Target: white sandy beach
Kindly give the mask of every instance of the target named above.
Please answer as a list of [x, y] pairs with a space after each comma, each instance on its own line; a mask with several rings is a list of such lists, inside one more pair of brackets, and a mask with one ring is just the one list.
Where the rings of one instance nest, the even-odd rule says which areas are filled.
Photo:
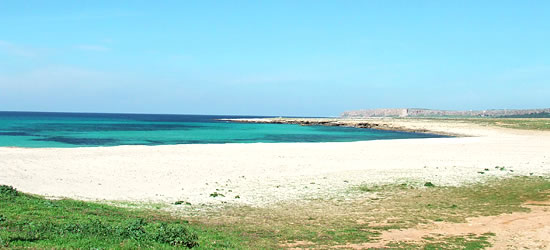
[[[524, 175], [550, 175], [550, 132], [528, 131], [489, 127], [464, 123], [421, 120], [387, 120], [397, 125], [413, 128], [420, 127], [436, 131], [470, 135], [472, 137], [389, 140], [339, 143], [274, 143], [154, 146], [131, 146], [76, 148], [0, 148], [0, 184], [12, 185], [21, 191], [53, 197], [67, 197], [88, 200], [171, 202], [183, 200], [196, 205], [229, 203], [259, 205], [285, 200], [332, 195], [362, 183], [383, 183], [399, 181], [430, 181], [437, 185], [456, 185], [467, 182], [478, 181], [491, 176]], [[226, 196], [210, 197], [215, 191]], [[506, 168], [501, 171], [497, 166]]]

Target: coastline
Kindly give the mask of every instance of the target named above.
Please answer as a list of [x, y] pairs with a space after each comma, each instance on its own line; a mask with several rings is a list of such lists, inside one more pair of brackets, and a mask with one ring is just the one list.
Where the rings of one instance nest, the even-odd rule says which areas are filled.
[[[508, 129], [454, 121], [415, 119], [381, 119], [384, 123], [394, 127], [405, 127], [413, 130], [424, 129], [431, 132], [459, 134], [469, 137], [382, 140], [351, 142], [307, 143], [196, 144], [181, 145], [94, 147], [72, 148], [0, 148], [0, 166], [4, 167], [0, 175], [0, 184], [13, 185], [22, 191], [52, 197], [65, 197], [88, 200], [172, 203], [179, 200], [188, 201], [196, 206], [218, 206], [227, 204], [261, 206], [282, 201], [300, 200], [305, 198], [326, 197], [343, 193], [357, 185], [366, 184], [410, 182], [432, 182], [437, 185], [457, 185], [481, 181], [490, 178], [523, 175], [550, 175], [550, 132]], [[504, 166], [505, 171], [483, 171], [487, 169], [494, 170]], [[224, 196], [211, 197], [215, 192]]]
[[284, 118], [247, 118], [225, 119], [219, 119], [217, 120], [240, 123], [250, 123], [273, 124], [294, 124], [304, 126], [324, 126], [347, 127], [362, 128], [393, 131], [419, 133], [429, 133], [441, 135], [450, 135], [446, 133], [438, 131], [432, 131], [425, 129], [416, 129], [404, 127], [397, 127], [385, 122], [383, 118], [344, 119], [340, 118]]
[[219, 121], [223, 121], [241, 123], [283, 124], [294, 124], [304, 126], [326, 126], [347, 127], [362, 128], [380, 130], [403, 132], [432, 134], [445, 136], [458, 137], [478, 136], [480, 133], [469, 131], [458, 130], [455, 128], [443, 127], [439, 122], [444, 121], [443, 119], [404, 118], [286, 118], [281, 117], [277, 118], [246, 118], [224, 119], [218, 119]]

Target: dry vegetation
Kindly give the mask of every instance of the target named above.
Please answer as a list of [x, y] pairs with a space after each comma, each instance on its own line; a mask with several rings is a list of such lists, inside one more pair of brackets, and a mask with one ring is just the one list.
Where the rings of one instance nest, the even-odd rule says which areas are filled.
[[[261, 208], [249, 207], [241, 207], [226, 209], [216, 214], [195, 218], [196, 222], [219, 226], [228, 230], [239, 231], [244, 238], [244, 245], [251, 248], [306, 247], [322, 248], [338, 246], [348, 247], [352, 244], [375, 243], [381, 241], [381, 234], [389, 230], [411, 228], [421, 224], [428, 224], [441, 221], [457, 223], [464, 222], [470, 217], [496, 215], [515, 212], [528, 212], [530, 209], [521, 205], [527, 201], [548, 199], [548, 192], [550, 188], [550, 180], [542, 177], [520, 177], [511, 179], [497, 180], [484, 184], [459, 187], [435, 187], [406, 184], [379, 186], [361, 186], [354, 189], [345, 197], [326, 200], [322, 199], [283, 203], [275, 206]], [[464, 234], [431, 236], [416, 242], [397, 241], [385, 243], [381, 246], [401, 247], [458, 246], [469, 246], [475, 248], [482, 248], [490, 245], [489, 239], [494, 235], [491, 231], [478, 234]]]
[[507, 128], [527, 130], [533, 130], [546, 131], [550, 130], [550, 118], [465, 118], [459, 118], [455, 119], [451, 118], [441, 119], [442, 120], [457, 121], [468, 122], [486, 126], [494, 126]]

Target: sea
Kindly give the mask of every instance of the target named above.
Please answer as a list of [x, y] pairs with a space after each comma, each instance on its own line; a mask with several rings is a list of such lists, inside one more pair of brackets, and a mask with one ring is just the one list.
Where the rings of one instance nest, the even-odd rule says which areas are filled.
[[444, 137], [439, 135], [345, 127], [311, 126], [305, 126], [289, 124], [270, 124], [238, 123], [218, 120], [230, 118], [262, 118], [262, 116], [187, 115], [153, 114], [77, 113], [23, 112], [0, 112], [0, 147], [15, 147], [38, 148], [53, 147], [57, 148], [110, 146], [129, 145], [149, 145], [208, 144], [243, 143], [336, 142], [343, 142], [396, 139]]

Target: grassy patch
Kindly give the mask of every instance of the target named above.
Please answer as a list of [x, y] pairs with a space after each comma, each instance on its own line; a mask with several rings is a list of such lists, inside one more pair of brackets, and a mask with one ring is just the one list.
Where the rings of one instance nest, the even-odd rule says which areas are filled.
[[443, 237], [439, 235], [435, 235], [432, 237], [425, 237], [422, 241], [418, 242], [393, 242], [388, 244], [387, 246], [392, 248], [407, 249], [474, 249], [483, 249], [490, 246], [489, 238], [496, 234], [490, 233], [486, 233], [481, 235], [471, 234], [452, 236]]
[[543, 200], [548, 199], [548, 192], [550, 188], [550, 179], [538, 177], [515, 177], [517, 178], [492, 180], [487, 183], [456, 187], [447, 187], [424, 185], [431, 188], [419, 187], [414, 187], [404, 190], [401, 186], [387, 187], [379, 192], [377, 196], [382, 197], [380, 201], [367, 204], [378, 213], [372, 216], [371, 220], [378, 224], [394, 228], [407, 228], [422, 223], [428, 223], [432, 221], [465, 222], [466, 217], [485, 216], [529, 210], [521, 206], [527, 200]]
[[195, 247], [208, 248], [231, 247], [239, 245], [236, 241], [237, 237], [230, 237], [225, 233], [213, 227], [193, 224], [159, 211], [128, 209], [93, 203], [70, 200], [49, 200], [38, 196], [23, 194], [8, 186], [0, 186], [0, 247], [19, 248], [118, 248], [126, 249], [145, 248], [185, 248]]
[[[354, 188], [357, 197], [325, 200], [321, 199], [279, 204], [268, 208], [246, 207], [230, 208], [222, 211], [215, 215], [196, 218], [200, 223], [221, 225], [228, 231], [239, 231], [244, 236], [246, 248], [278, 248], [282, 246], [311, 247], [324, 247], [334, 245], [374, 242], [378, 241], [381, 233], [386, 230], [413, 227], [421, 223], [431, 223], [435, 221], [456, 222], [463, 222], [469, 217], [494, 215], [529, 210], [520, 205], [527, 201], [548, 199], [548, 191], [550, 191], [550, 179], [535, 177], [518, 177], [516, 178], [495, 180], [488, 183], [457, 187], [434, 186], [421, 184], [415, 185], [404, 185], [362, 186]], [[453, 237], [431, 241], [427, 240], [420, 244], [428, 249], [452, 243], [473, 249], [486, 246], [486, 236]]]
[[[547, 200], [550, 190], [550, 179], [531, 176], [494, 180], [487, 183], [456, 187], [433, 186], [420, 183], [354, 187], [346, 197], [328, 199], [315, 199], [281, 203], [268, 207], [230, 207], [182, 219], [158, 210], [132, 209], [71, 200], [48, 200], [38, 196], [23, 194], [10, 187], [0, 186], [0, 247], [43, 248], [177, 248], [194, 246], [205, 249], [238, 248], [265, 249], [287, 247], [314, 247], [327, 248], [335, 245], [356, 244], [379, 241], [382, 233], [387, 230], [413, 227], [421, 223], [431, 223], [435, 221], [464, 222], [467, 217], [495, 215], [528, 210], [520, 205], [528, 201]], [[466, 235], [426, 237], [420, 242], [392, 242], [387, 247], [436, 249], [455, 248], [475, 249], [487, 247], [489, 235]]]
[[461, 121], [473, 123], [488, 126], [495, 126], [509, 128], [517, 129], [536, 130], [550, 130], [550, 118], [469, 118], [465, 119], [448, 119], [450, 120]]

